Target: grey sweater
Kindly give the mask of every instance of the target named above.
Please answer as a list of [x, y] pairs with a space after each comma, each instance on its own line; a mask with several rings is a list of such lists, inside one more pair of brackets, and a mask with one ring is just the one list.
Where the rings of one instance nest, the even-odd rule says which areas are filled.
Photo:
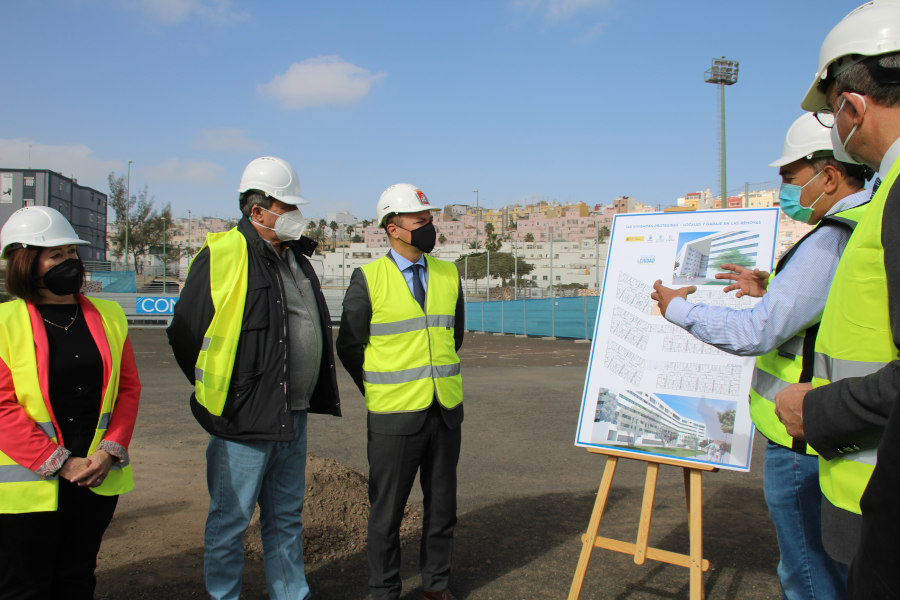
[[305, 410], [309, 408], [309, 401], [315, 387], [321, 364], [323, 348], [318, 307], [311, 282], [297, 263], [292, 252], [286, 251], [282, 254], [277, 253], [272, 245], [268, 244], [269, 249], [276, 255], [276, 262], [284, 284], [289, 346], [289, 395], [292, 410]]

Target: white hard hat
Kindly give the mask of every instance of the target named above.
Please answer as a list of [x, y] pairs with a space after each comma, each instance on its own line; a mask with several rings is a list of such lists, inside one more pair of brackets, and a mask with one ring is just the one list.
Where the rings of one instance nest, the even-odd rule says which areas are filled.
[[431, 206], [425, 194], [416, 186], [406, 183], [400, 183], [388, 187], [382, 194], [377, 205], [376, 212], [379, 226], [383, 226], [385, 218], [391, 214], [414, 213], [426, 210], [440, 212], [440, 208]]
[[300, 185], [298, 176], [295, 170], [288, 162], [276, 157], [262, 157], [254, 160], [248, 164], [243, 173], [238, 191], [242, 193], [252, 189], [260, 190], [269, 196], [287, 204], [294, 205], [308, 204], [309, 202], [300, 195]]
[[67, 219], [58, 211], [52, 208], [43, 206], [28, 206], [20, 209], [13, 213], [0, 230], [0, 258], [7, 258], [7, 251], [22, 246], [56, 247], [74, 244], [90, 246], [90, 242], [80, 239]]
[[900, 0], [873, 0], [862, 5], [850, 13], [831, 30], [821, 46], [816, 76], [801, 104], [805, 111], [816, 112], [826, 107], [825, 95], [819, 88], [820, 82], [828, 77], [830, 66], [832, 77], [849, 67], [868, 57], [900, 51]]
[[[833, 149], [830, 129], [822, 125], [813, 113], [805, 113], [792, 124], [785, 138], [782, 157], [771, 163], [768, 167], [780, 167], [803, 158], [812, 158], [815, 152], [826, 151], [833, 156]], [[833, 116], [824, 114], [819, 116], [828, 123], [833, 121]]]

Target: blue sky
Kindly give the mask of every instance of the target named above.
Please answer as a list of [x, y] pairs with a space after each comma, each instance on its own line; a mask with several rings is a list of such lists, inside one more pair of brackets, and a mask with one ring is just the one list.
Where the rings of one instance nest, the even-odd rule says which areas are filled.
[[303, 210], [309, 217], [340, 209], [371, 217], [382, 189], [401, 180], [421, 186], [433, 204], [472, 203], [476, 187], [487, 207], [540, 198], [604, 204], [623, 194], [651, 204], [671, 204], [686, 192], [718, 188], [717, 87], [702, 81], [714, 55], [740, 60], [740, 81], [726, 91], [729, 188], [777, 179], [767, 164], [779, 156], [785, 132], [802, 111], [798, 105], [815, 73], [819, 48], [828, 31], [859, 2], [718, 2], [643, 0], [458, 0], [454, 2], [280, 2], [224, 0], [45, 1], [5, 3], [4, 22], [28, 26], [5, 27], [1, 40], [0, 167], [27, 167], [28, 144], [33, 144], [31, 166], [73, 174], [82, 182], [107, 192], [105, 175], [132, 160], [132, 189], [148, 184], [157, 201], [172, 202], [175, 214], [237, 214], [236, 190], [242, 168], [256, 156], [268, 154], [287, 158], [299, 171], [303, 194], [314, 203]]
[[736, 402], [704, 398], [689, 397], [656, 393], [655, 395], [665, 402], [674, 410], [684, 417], [705, 423], [707, 427], [707, 434], [714, 439], [722, 439], [723, 433], [716, 413], [731, 410], [736, 410]]
[[678, 245], [676, 255], [680, 254], [682, 248], [684, 244], [689, 243], [700, 238], [705, 237], [712, 234], [717, 232], [679, 232]]

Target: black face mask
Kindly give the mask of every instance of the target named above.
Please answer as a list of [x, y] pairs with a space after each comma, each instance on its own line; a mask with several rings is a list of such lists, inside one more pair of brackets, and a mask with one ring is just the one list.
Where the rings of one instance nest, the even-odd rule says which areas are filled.
[[46, 289], [58, 296], [70, 295], [80, 291], [83, 283], [84, 275], [83, 265], [80, 259], [74, 258], [70, 258], [58, 264], [47, 271], [44, 276], [36, 279], [37, 282], [42, 279]]
[[411, 239], [409, 244], [425, 253], [430, 253], [434, 248], [436, 244], [437, 233], [432, 221], [429, 223], [416, 229], [412, 230], [403, 229], [411, 233]]

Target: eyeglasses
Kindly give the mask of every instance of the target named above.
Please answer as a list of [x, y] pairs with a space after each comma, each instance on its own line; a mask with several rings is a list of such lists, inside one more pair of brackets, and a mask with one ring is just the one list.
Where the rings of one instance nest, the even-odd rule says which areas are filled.
[[834, 126], [835, 113], [831, 107], [827, 106], [822, 109], [814, 113], [816, 120], [824, 127], [830, 129]]

